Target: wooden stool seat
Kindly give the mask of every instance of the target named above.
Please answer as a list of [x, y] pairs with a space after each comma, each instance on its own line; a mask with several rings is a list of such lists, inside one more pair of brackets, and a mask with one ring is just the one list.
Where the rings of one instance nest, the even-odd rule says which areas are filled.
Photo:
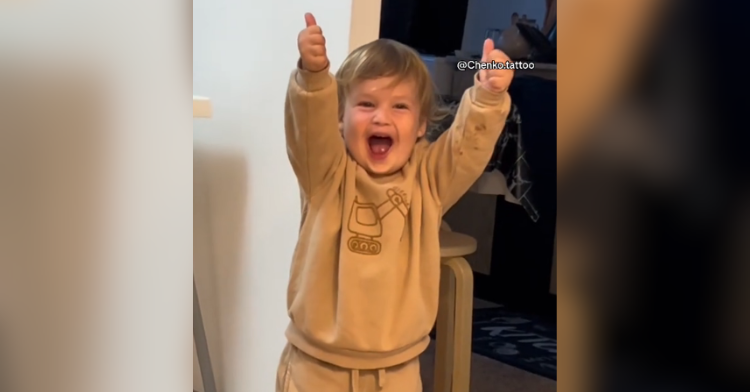
[[444, 230], [441, 230], [439, 234], [441, 258], [461, 257], [472, 254], [477, 250], [477, 241], [472, 237], [465, 234]]
[[437, 337], [436, 346], [434, 392], [469, 392], [473, 306], [473, 271], [464, 256], [474, 253], [477, 248], [477, 241], [472, 237], [464, 234], [453, 232], [444, 221], [439, 235], [441, 251], [441, 270], [439, 304], [436, 331]]

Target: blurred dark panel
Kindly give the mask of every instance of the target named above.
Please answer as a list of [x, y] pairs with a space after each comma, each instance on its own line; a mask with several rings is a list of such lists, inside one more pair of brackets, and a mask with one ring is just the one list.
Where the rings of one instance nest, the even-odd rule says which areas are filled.
[[[643, 47], [643, 61], [635, 64], [641, 71], [628, 92], [606, 113], [570, 175], [560, 179], [560, 220], [586, 240], [594, 252], [582, 281], [604, 337], [598, 348], [603, 371], [599, 391], [734, 391], [750, 373], [749, 364], [728, 360], [718, 348], [729, 317], [721, 316], [728, 300], [725, 288], [738, 265], [750, 262], [749, 258], [728, 250], [728, 238], [736, 238], [741, 201], [747, 197], [748, 149], [746, 89], [747, 79], [738, 68], [711, 61], [715, 56], [740, 61], [744, 24], [711, 17], [719, 10], [740, 17], [740, 4], [725, 2], [707, 4], [673, 2], [659, 23], [659, 31]], [[750, 312], [734, 306], [734, 312]]]
[[422, 53], [440, 56], [445, 56], [461, 48], [468, 5], [468, 0], [382, 0], [381, 11], [380, 38], [386, 38], [393, 39], [410, 46]]

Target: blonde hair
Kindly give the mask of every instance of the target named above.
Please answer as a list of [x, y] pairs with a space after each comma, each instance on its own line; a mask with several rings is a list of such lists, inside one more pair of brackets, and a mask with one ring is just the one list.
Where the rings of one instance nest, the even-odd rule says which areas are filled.
[[436, 89], [428, 69], [417, 52], [413, 49], [399, 42], [388, 39], [379, 39], [362, 46], [350, 53], [336, 73], [336, 77], [338, 85], [339, 119], [343, 118], [345, 104], [348, 92], [352, 86], [362, 81], [385, 77], [396, 77], [393, 83], [399, 83], [406, 80], [415, 82], [418, 93], [420, 124], [426, 122], [428, 134], [432, 132], [451, 112], [451, 108], [443, 105], [436, 95]]

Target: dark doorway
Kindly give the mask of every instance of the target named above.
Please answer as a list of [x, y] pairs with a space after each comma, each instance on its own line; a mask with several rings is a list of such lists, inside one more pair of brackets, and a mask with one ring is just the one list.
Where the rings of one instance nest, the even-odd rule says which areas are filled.
[[395, 40], [412, 47], [421, 53], [439, 56], [446, 56], [461, 48], [468, 5], [468, 0], [382, 0], [381, 7], [380, 38], [387, 38]]

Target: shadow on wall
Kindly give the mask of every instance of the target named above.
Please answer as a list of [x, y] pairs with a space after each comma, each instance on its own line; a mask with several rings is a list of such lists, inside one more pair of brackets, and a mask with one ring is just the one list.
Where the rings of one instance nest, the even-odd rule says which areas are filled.
[[[248, 198], [248, 164], [244, 152], [202, 143], [195, 141], [194, 146], [193, 214], [194, 244], [194, 274], [218, 391], [227, 389], [225, 365], [232, 362], [232, 353], [226, 349], [239, 339], [241, 332], [234, 329], [241, 305], [240, 288], [243, 272], [243, 256], [247, 250], [244, 240], [247, 236], [246, 218]], [[202, 380], [194, 357], [194, 388], [202, 392]]]
[[89, 362], [94, 336], [93, 324], [100, 290], [96, 287], [106, 266], [100, 261], [103, 225], [104, 175], [107, 157], [105, 128], [102, 116], [103, 88], [88, 71], [67, 69], [57, 63], [54, 67], [33, 67], [19, 62], [18, 67], [0, 69], [0, 216], [0, 390], [20, 392], [50, 390], [65, 392], [83, 389], [93, 363]]

